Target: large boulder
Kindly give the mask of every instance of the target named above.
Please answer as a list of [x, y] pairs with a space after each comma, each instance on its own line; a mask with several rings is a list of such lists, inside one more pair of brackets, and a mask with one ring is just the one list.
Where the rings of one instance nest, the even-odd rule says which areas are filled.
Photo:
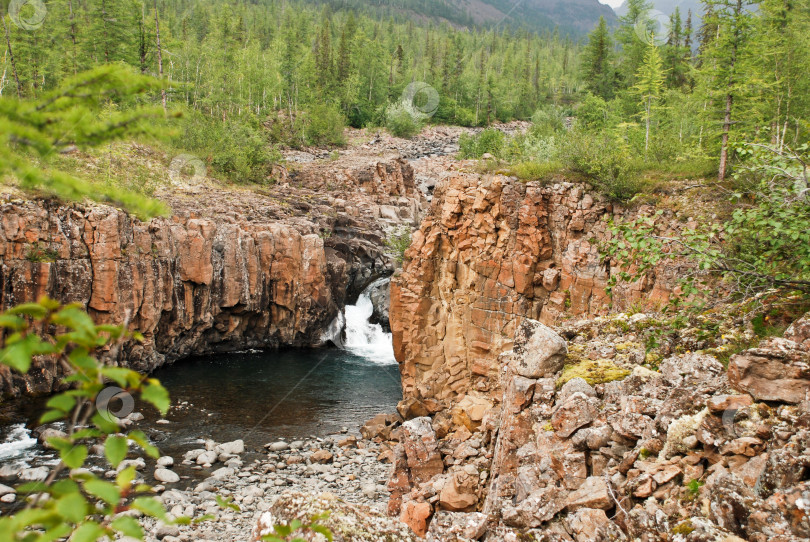
[[787, 339], [776, 338], [765, 341], [758, 347], [732, 357], [728, 369], [728, 381], [736, 389], [748, 393], [759, 401], [775, 401], [784, 403], [797, 404], [810, 398], [810, 354], [795, 342]]
[[451, 471], [449, 478], [445, 483], [441, 491], [439, 503], [443, 509], [451, 511], [468, 511], [474, 508], [478, 501], [478, 473], [476, 468], [470, 464], [462, 468], [457, 468]]
[[810, 313], [807, 313], [800, 319], [790, 325], [784, 334], [784, 338], [794, 342], [802, 349], [810, 351]]
[[535, 320], [525, 319], [516, 332], [512, 358], [512, 367], [515, 373], [521, 376], [534, 379], [552, 376], [563, 368], [567, 351], [567, 342], [549, 327]]
[[407, 460], [407, 465], [414, 483], [422, 483], [428, 481], [434, 476], [443, 472], [444, 465], [442, 460], [434, 430], [429, 417], [422, 417], [405, 422], [402, 427], [401, 441]]

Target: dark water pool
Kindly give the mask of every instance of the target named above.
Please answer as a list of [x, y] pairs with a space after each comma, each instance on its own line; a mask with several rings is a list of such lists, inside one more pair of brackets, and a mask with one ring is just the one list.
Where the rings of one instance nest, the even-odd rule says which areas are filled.
[[[146, 417], [134, 427], [144, 430], [158, 447], [162, 455], [172, 455], [178, 463], [187, 450], [202, 447], [205, 438], [221, 442], [243, 439], [247, 449], [243, 459], [251, 460], [259, 456], [265, 444], [276, 440], [321, 437], [340, 432], [344, 427], [354, 434], [366, 420], [379, 413], [393, 411], [401, 396], [401, 388], [397, 366], [388, 352], [359, 351], [359, 355], [343, 349], [299, 349], [214, 355], [186, 360], [158, 370], [154, 374], [170, 392], [172, 407], [163, 421], [156, 411], [136, 398], [134, 408]], [[3, 471], [13, 468], [50, 466], [58, 462], [54, 452], [41, 448], [31, 431], [44, 408], [44, 400], [4, 406], [0, 411], [0, 482], [11, 483], [16, 479]], [[175, 469], [187, 485], [209, 474], [177, 463]], [[106, 466], [95, 457], [87, 465], [101, 473]]]
[[218, 355], [187, 360], [159, 370], [153, 373], [169, 391], [173, 406], [166, 418], [171, 423], [153, 426], [167, 434], [166, 442], [161, 442], [161, 448], [185, 444], [200, 438], [214, 438], [218, 443], [242, 438], [248, 447], [259, 446], [280, 438], [297, 438], [334, 433], [347, 426], [353, 433], [367, 419], [379, 413], [392, 411], [402, 396], [397, 365], [376, 363], [344, 349], [303, 349]]

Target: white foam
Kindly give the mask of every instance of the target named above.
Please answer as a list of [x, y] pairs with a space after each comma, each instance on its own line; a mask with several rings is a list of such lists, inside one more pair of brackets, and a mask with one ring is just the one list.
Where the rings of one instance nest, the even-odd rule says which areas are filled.
[[391, 365], [397, 363], [394, 356], [392, 341], [392, 335], [383, 331], [382, 327], [378, 324], [369, 323], [374, 308], [369, 293], [373, 289], [389, 279], [380, 279], [368, 287], [359, 297], [356, 305], [346, 305], [345, 310], [345, 340], [342, 347], [356, 355], [374, 363], [382, 365]]
[[15, 424], [10, 426], [4, 439], [0, 444], [0, 461], [5, 461], [28, 456], [36, 451], [36, 447], [38, 442], [36, 438], [32, 437], [30, 431], [26, 428], [24, 424]]

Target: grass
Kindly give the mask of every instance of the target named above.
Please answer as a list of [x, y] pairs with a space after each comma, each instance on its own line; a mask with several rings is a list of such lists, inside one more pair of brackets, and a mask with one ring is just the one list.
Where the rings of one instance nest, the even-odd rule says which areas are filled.
[[565, 171], [563, 166], [558, 162], [546, 162], [524, 161], [515, 164], [507, 168], [508, 172], [522, 181], [540, 181], [547, 182], [558, 176]]
[[26, 254], [26, 259], [31, 262], [43, 262], [48, 263], [56, 261], [59, 255], [57, 251], [50, 249], [41, 247], [35, 242], [29, 249]]

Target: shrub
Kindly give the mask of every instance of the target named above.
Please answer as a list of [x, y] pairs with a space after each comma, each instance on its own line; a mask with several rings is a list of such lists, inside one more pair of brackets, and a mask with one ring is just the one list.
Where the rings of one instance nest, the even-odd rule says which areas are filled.
[[43, 532], [50, 533], [50, 539], [92, 540], [125, 536], [143, 540], [143, 530], [134, 517], [118, 514], [122, 510], [135, 510], [169, 524], [188, 523], [188, 518], [169, 519], [162, 503], [154, 497], [152, 488], [137, 481], [134, 466], [120, 470], [114, 483], [106, 481], [84, 468], [89, 446], [98, 442], [103, 443], [106, 460], [114, 470], [125, 458], [132, 443], [138, 446], [149, 456], [157, 458], [159, 453], [141, 430], [125, 434], [102, 400], [97, 398], [109, 381], [118, 385], [116, 396], [122, 393], [138, 393], [142, 400], [152, 404], [164, 415], [169, 407], [169, 395], [156, 379], [148, 379], [134, 371], [121, 367], [105, 367], [93, 355], [97, 349], [133, 335], [120, 326], [98, 325], [77, 305], [62, 305], [44, 297], [40, 302], [20, 305], [0, 314], [0, 328], [5, 336], [4, 348], [0, 349], [0, 363], [20, 373], [27, 373], [35, 356], [49, 356], [70, 370], [67, 381], [72, 383], [72, 389], [51, 398], [39, 423], [48, 423], [60, 420], [65, 421], [66, 435], [47, 438], [48, 445], [58, 451], [60, 460], [52, 469], [45, 481], [26, 484], [17, 488], [20, 494], [31, 494], [27, 509], [0, 519], [0, 532], [6, 533], [8, 540], [38, 540], [48, 538]]
[[576, 118], [578, 127], [592, 129], [600, 129], [605, 127], [608, 123], [609, 112], [607, 103], [603, 98], [592, 95], [588, 95], [576, 111]]
[[321, 103], [310, 107], [304, 131], [307, 144], [312, 145], [332, 145], [341, 146], [345, 144], [344, 132], [345, 126], [345, 119], [337, 107], [329, 104]]
[[176, 146], [207, 158], [214, 170], [232, 181], [260, 183], [265, 181], [272, 170], [272, 166], [281, 159], [280, 154], [269, 145], [268, 134], [253, 115], [232, 118], [225, 122], [191, 111], [184, 118], [180, 137], [175, 142]]
[[561, 159], [568, 168], [586, 176], [600, 193], [616, 201], [627, 201], [644, 189], [645, 181], [638, 175], [626, 144], [622, 141], [608, 133], [594, 134], [579, 132], [571, 132], [561, 148]]
[[386, 245], [389, 249], [398, 265], [401, 265], [405, 259], [404, 254], [410, 246], [412, 241], [411, 236], [411, 231], [409, 227], [405, 226], [393, 231], [389, 233], [386, 239]]
[[532, 121], [533, 125], [531, 131], [535, 134], [541, 136], [548, 136], [563, 131], [565, 127], [566, 112], [560, 107], [552, 104], [548, 104], [535, 112], [532, 116]]
[[422, 120], [419, 115], [412, 111], [402, 103], [398, 102], [387, 107], [385, 116], [386, 120], [386, 127], [394, 136], [404, 138], [410, 138], [418, 134], [421, 130], [423, 125]]
[[492, 128], [488, 128], [476, 135], [462, 134], [459, 140], [460, 156], [466, 159], [475, 158], [479, 158], [487, 153], [497, 157], [502, 157], [504, 151], [506, 140], [505, 134], [499, 130]]

